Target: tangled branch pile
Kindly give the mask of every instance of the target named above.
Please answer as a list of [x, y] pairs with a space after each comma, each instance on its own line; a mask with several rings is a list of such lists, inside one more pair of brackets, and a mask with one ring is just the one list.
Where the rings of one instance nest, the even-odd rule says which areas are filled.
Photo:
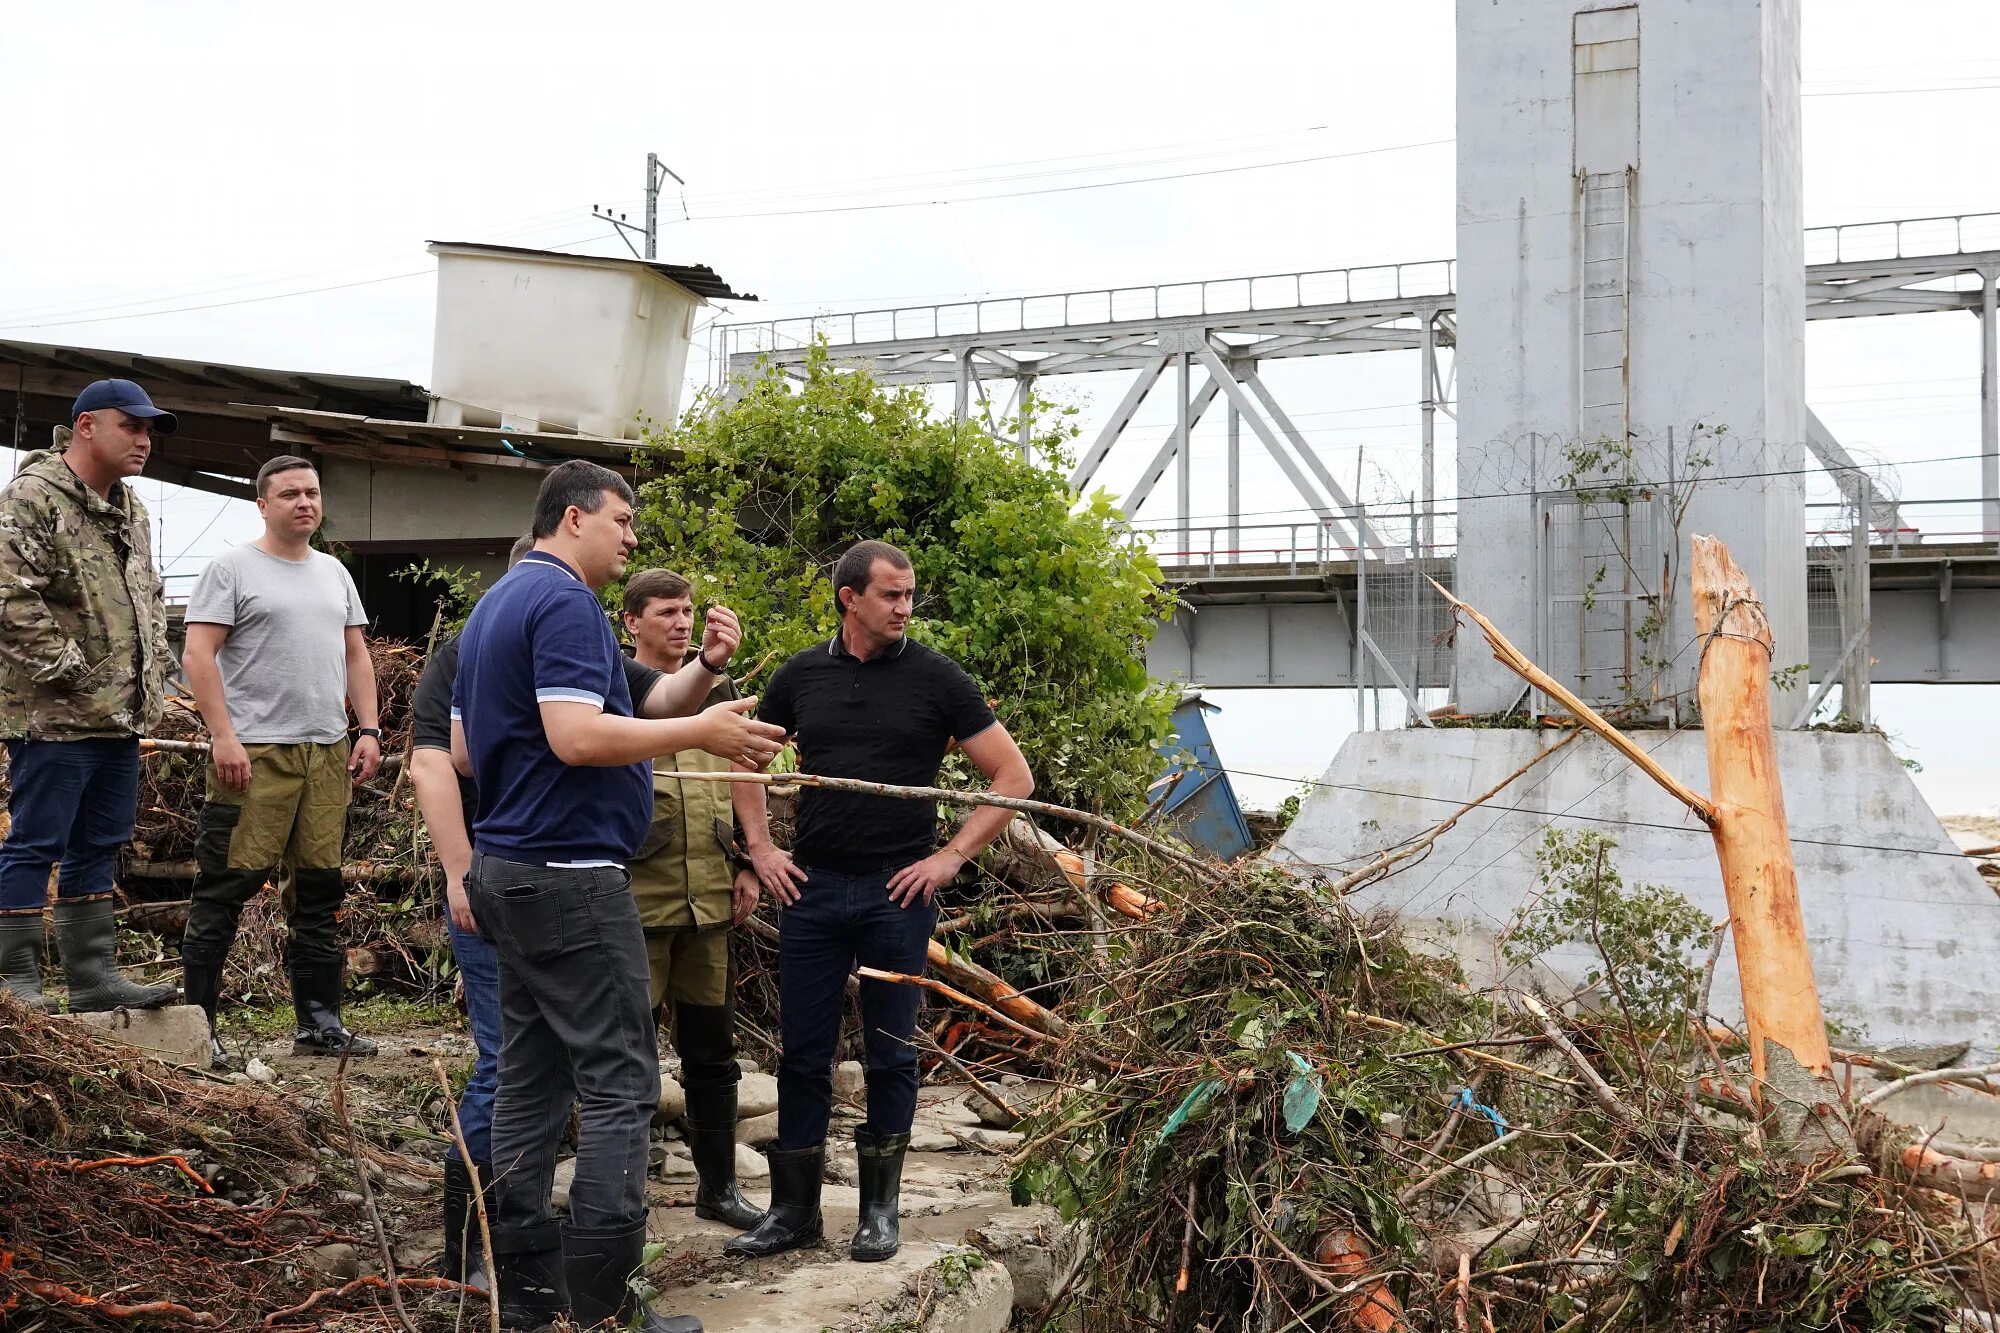
[[[409, 704], [425, 660], [419, 647], [381, 639], [370, 644], [378, 686], [385, 766], [374, 781], [354, 789], [342, 859], [352, 890], [343, 911], [351, 974], [408, 991], [431, 992], [450, 980], [444, 931], [438, 909], [441, 881], [421, 830], [412, 786], [401, 770], [409, 739]], [[150, 951], [139, 943], [125, 952], [130, 961], [169, 964], [186, 921], [186, 895], [195, 875], [200, 812], [205, 801], [208, 735], [190, 699], [175, 698], [142, 753], [136, 832], [121, 856], [120, 883], [127, 904], [126, 925], [159, 938]], [[266, 1003], [285, 998], [283, 879], [273, 891], [253, 900], [244, 913], [224, 989], [228, 997]], [[4, 765], [0, 765], [0, 794], [5, 792]]]
[[[1097, 934], [1074, 928], [1015, 933], [1015, 946], [1040, 956], [1033, 971], [1067, 981], [1037, 994], [1066, 1020], [1036, 1048], [1058, 1089], [1025, 1121], [1017, 1184], [1086, 1226], [1091, 1259], [1062, 1305], [1082, 1330], [1169, 1329], [1917, 1329], [1954, 1327], [1961, 1307], [1985, 1303], [1983, 1214], [1833, 1156], [1807, 1161], [1766, 1148], [1742, 1095], [1744, 1063], [1725, 1059], [1706, 1015], [1703, 968], [1678, 949], [1613, 946], [1591, 1008], [1517, 991], [1467, 989], [1453, 965], [1407, 947], [1392, 920], [1359, 917], [1339, 899], [1267, 867], [1241, 868], [1210, 884], [1156, 865], [1118, 868], [1166, 904], [1158, 916]], [[1604, 919], [1662, 910], [1656, 898], [1622, 892], [1602, 881], [1587, 923], [1568, 903], [1569, 923], [1605, 940]], [[1595, 858], [1571, 846], [1549, 861], [1553, 874], [1571, 875]]]
[[[148, 754], [142, 762], [137, 827], [124, 865], [128, 874], [163, 883], [193, 878], [199, 812], [205, 798], [206, 753], [164, 749]], [[409, 880], [422, 873], [421, 861], [412, 858], [409, 786], [386, 773], [369, 790], [358, 789], [351, 807], [344, 858], [347, 865], [368, 865], [372, 875]], [[377, 679], [384, 758], [402, 755], [408, 743], [409, 702], [425, 660], [421, 648], [391, 640], [375, 640], [369, 645]], [[189, 697], [172, 700], [154, 736], [181, 744], [206, 744], [208, 735]]]
[[[348, 1190], [356, 1186], [343, 1128], [329, 1114], [304, 1102], [176, 1071], [102, 1040], [90, 1030], [28, 1011], [0, 991], [0, 1295], [0, 1327], [32, 1313], [41, 1328], [192, 1327], [218, 1329], [385, 1328], [379, 1279], [326, 1287], [312, 1262], [314, 1246], [357, 1243], [364, 1221]], [[457, 1302], [440, 1295], [418, 1304], [419, 1281], [405, 1299], [425, 1330], [451, 1327]], [[420, 1174], [419, 1165], [357, 1137], [354, 1148], [368, 1168]]]

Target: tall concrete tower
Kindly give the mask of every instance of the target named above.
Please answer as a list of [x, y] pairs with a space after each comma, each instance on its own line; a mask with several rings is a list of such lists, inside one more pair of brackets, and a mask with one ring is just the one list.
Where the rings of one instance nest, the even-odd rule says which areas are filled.
[[[1540, 661], [1597, 700], [1668, 699], [1695, 679], [1685, 546], [1695, 532], [1719, 534], [1756, 583], [1775, 632], [1779, 666], [1805, 659], [1805, 549], [1801, 503], [1803, 278], [1799, 149], [1798, 0], [1646, 0], [1622, 5], [1570, 0], [1458, 0], [1460, 471], [1459, 591]], [[1483, 979], [1496, 964], [1495, 941], [1539, 891], [1538, 849], [1549, 832], [1613, 834], [1628, 878], [1672, 886], [1716, 919], [1729, 914], [1708, 832], [1624, 758], [1591, 737], [1522, 775], [1555, 741], [1541, 728], [1363, 730], [1349, 736], [1272, 857], [1326, 879], [1432, 830], [1443, 813], [1505, 783], [1505, 798], [1468, 812], [1419, 859], [1347, 899], [1365, 910], [1393, 910]], [[1781, 731], [1777, 747], [1810, 943], [1827, 1012], [1877, 1042], [1970, 1040], [1982, 1055], [2000, 1047], [2000, 904], [1950, 843], [1881, 735]], [[1524, 687], [1494, 663], [1476, 630], [1458, 635], [1458, 704], [1480, 712], [1507, 708]], [[1709, 786], [1704, 736], [1683, 728], [1641, 733], [1656, 762], [1698, 790]], [[1590, 950], [1555, 950], [1543, 960], [1578, 981], [1598, 965]], [[1721, 1006], [1736, 993], [1734, 952], [1723, 953], [1713, 994]]]
[[[1609, 703], [1665, 698], [1694, 684], [1687, 546], [1696, 531], [1721, 536], [1764, 596], [1782, 667], [1807, 657], [1803, 507], [1803, 287], [1798, 0], [1458, 0], [1458, 330], [1460, 543], [1459, 592], [1588, 699]], [[1460, 636], [1457, 703], [1472, 712], [1503, 710], [1522, 695], [1520, 681], [1497, 665], [1475, 634]]]

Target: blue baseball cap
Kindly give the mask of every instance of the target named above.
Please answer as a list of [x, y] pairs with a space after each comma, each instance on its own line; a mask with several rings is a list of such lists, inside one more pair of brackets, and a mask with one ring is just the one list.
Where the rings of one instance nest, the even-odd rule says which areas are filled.
[[176, 415], [155, 406], [146, 392], [134, 382], [123, 379], [103, 379], [88, 385], [75, 399], [70, 416], [72, 427], [82, 413], [114, 408], [137, 418], [151, 419], [155, 434], [173, 434], [178, 425]]

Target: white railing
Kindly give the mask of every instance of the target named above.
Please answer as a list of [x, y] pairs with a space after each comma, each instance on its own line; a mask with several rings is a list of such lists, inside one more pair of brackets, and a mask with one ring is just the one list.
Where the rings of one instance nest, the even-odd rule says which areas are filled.
[[[1130, 530], [1130, 540], [1143, 544], [1164, 570], [1180, 575], [1218, 576], [1233, 573], [1317, 573], [1357, 558], [1352, 525], [1345, 519], [1301, 518], [1251, 523], [1160, 523]], [[1896, 529], [1872, 529], [1869, 542], [1875, 559], [1915, 557], [1943, 549], [1983, 548], [2000, 554], [2000, 532], [1983, 528], [1983, 503], [1977, 496], [1896, 501], [1904, 523]], [[1411, 515], [1407, 506], [1369, 506], [1366, 518], [1383, 543], [1369, 548], [1368, 559], [1400, 562], [1412, 559]], [[1851, 540], [1842, 502], [1808, 503], [1807, 540], [1810, 546], [1845, 547]], [[1450, 558], [1456, 555], [1456, 510], [1440, 510], [1434, 516], [1433, 539], [1414, 548], [1423, 559]]]
[[2000, 212], [1884, 221], [1852, 223], [1806, 229], [1805, 256], [1808, 265], [1927, 257], [2000, 250]]
[[[1315, 573], [1357, 559], [1354, 530], [1349, 520], [1304, 517], [1292, 521], [1228, 524], [1166, 524], [1130, 531], [1131, 540], [1143, 544], [1163, 569], [1179, 574], [1198, 571], [1211, 576], [1236, 572]], [[1415, 552], [1426, 558], [1450, 558], [1456, 551], [1450, 538], [1456, 512], [1438, 512], [1434, 527], [1440, 537], [1413, 549], [1410, 542], [1410, 511], [1405, 507], [1382, 507], [1367, 511], [1367, 520], [1382, 545], [1368, 547], [1368, 559], [1407, 562]]]
[[914, 338], [939, 338], [1051, 330], [1099, 324], [1451, 296], [1455, 290], [1455, 261], [1447, 259], [1177, 283], [1166, 283], [827, 314], [727, 325], [721, 331], [726, 355], [802, 347], [821, 337], [834, 346]]

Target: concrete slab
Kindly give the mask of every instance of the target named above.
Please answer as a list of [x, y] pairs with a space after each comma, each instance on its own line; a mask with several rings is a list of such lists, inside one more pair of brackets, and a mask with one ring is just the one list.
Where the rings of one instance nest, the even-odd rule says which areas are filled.
[[[983, 1176], [994, 1159], [976, 1163], [963, 1155], [911, 1155], [905, 1174], [901, 1252], [886, 1263], [852, 1263], [845, 1249], [857, 1219], [859, 1195], [853, 1187], [829, 1183], [822, 1188], [827, 1239], [814, 1248], [765, 1260], [741, 1261], [723, 1257], [720, 1246], [736, 1232], [724, 1225], [694, 1217], [691, 1186], [652, 1185], [649, 1237], [667, 1243], [670, 1268], [692, 1274], [693, 1281], [663, 1290], [655, 1309], [699, 1316], [710, 1333], [791, 1333], [849, 1326], [869, 1327], [872, 1316], [894, 1309], [933, 1278], [926, 1275], [948, 1255], [965, 1251], [965, 1234], [1014, 1209], [1001, 1183]], [[922, 1328], [1004, 1330], [1013, 1300], [1011, 1278], [1007, 1278], [997, 1324], [988, 1319], [1001, 1279], [966, 1273], [969, 1307], [952, 1306], [960, 1323], [932, 1324], [942, 1292], [935, 1293]], [[763, 1191], [752, 1189], [752, 1202], [763, 1203]], [[985, 1265], [1005, 1275], [1004, 1263]]]
[[[2000, 901], [1953, 844], [1882, 737], [1876, 735], [1780, 731], [1778, 753], [1809, 941], [1828, 1017], [1849, 1044], [1971, 1042], [1970, 1064], [1992, 1060], [2000, 1045]], [[1598, 830], [1619, 840], [1618, 865], [1627, 880], [1668, 884], [1719, 920], [1727, 911], [1710, 835], [1697, 821], [1603, 742], [1585, 737], [1467, 816], [1420, 861], [1354, 896], [1357, 906], [1397, 910], [1413, 923], [1432, 922], [1432, 937], [1481, 979], [1494, 975], [1493, 940], [1520, 908], [1536, 880], [1535, 853], [1546, 828]], [[1354, 734], [1345, 743], [1272, 857], [1283, 865], [1330, 875], [1430, 827], [1555, 742], [1548, 734], [1521, 730], [1429, 729]], [[1699, 792], [1709, 785], [1702, 733], [1634, 732], [1636, 744]], [[1733, 950], [1725, 949], [1713, 990], [1718, 1013], [1730, 1014], [1739, 995]], [[1587, 959], [1580, 953], [1549, 958], [1559, 971], [1579, 976]]]
[[205, 1013], [197, 1006], [178, 1005], [151, 1010], [115, 1010], [103, 1012], [63, 1015], [65, 1019], [93, 1029], [172, 1065], [192, 1065], [206, 1070], [209, 1058], [208, 1027]]

